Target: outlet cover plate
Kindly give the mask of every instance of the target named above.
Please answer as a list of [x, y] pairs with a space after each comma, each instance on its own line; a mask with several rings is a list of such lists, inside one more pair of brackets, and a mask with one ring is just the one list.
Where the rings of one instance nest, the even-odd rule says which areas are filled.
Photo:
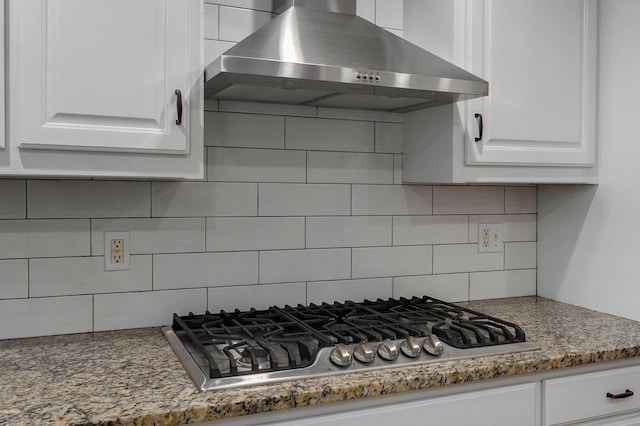
[[[111, 271], [130, 270], [130, 247], [129, 232], [121, 231], [104, 232], [104, 249], [105, 271]], [[122, 240], [122, 262], [113, 262], [112, 259], [112, 240]]]
[[504, 251], [503, 234], [503, 223], [498, 223], [494, 224], [478, 224], [478, 253], [496, 253]]

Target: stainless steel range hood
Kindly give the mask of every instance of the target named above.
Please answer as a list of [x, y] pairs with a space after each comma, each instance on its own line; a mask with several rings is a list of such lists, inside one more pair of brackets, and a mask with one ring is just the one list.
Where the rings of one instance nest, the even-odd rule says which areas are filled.
[[263, 27], [224, 53], [205, 69], [205, 98], [236, 100], [343, 108], [405, 112], [488, 95], [488, 83], [456, 66], [355, 15], [356, 0], [289, 0], [274, 2], [274, 12], [285, 10]]

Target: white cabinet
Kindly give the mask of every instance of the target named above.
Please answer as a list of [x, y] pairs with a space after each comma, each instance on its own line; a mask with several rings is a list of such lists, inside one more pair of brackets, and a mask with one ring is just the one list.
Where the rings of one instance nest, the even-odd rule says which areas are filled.
[[123, 0], [68, 0], [24, 1], [9, 1], [9, 118], [10, 122], [8, 148], [0, 156], [0, 174], [17, 175], [203, 178], [203, 127], [202, 73], [203, 65], [202, 4], [201, 0], [138, 0], [134, 2]]
[[451, 426], [485, 426], [506, 425], [535, 426], [539, 424], [537, 413], [539, 409], [537, 403], [538, 385], [533, 383], [490, 390], [471, 392], [455, 395], [368, 409], [332, 414], [306, 419], [264, 424], [268, 425], [289, 426], [352, 426], [356, 425], [383, 426], [398, 424], [437, 424]]
[[403, 180], [408, 183], [469, 182], [559, 182], [595, 183], [597, 178], [596, 143], [597, 0], [569, 0], [560, 2], [553, 0], [405, 0], [405, 38], [489, 81], [489, 96], [405, 114]]
[[547, 380], [543, 381], [544, 409], [544, 426], [564, 424], [597, 425], [640, 425], [640, 366], [636, 366]]

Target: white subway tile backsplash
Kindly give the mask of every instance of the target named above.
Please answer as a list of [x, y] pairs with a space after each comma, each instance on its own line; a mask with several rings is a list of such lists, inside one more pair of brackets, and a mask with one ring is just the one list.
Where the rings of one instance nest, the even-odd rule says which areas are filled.
[[353, 273], [352, 271], [353, 278], [388, 277], [399, 276], [432, 274], [432, 246], [404, 246], [402, 247], [383, 247], [361, 248], [353, 248]]
[[0, 259], [17, 258], [25, 258], [79, 256], [85, 256], [90, 254], [90, 219], [50, 219], [48, 220], [0, 220]]
[[318, 107], [317, 112], [317, 118], [325, 118], [347, 120], [352, 120], [375, 121], [394, 123], [403, 123], [403, 114], [382, 111], [368, 110], [359, 110], [339, 108]]
[[373, 185], [353, 185], [352, 190], [352, 215], [427, 215], [432, 213], [432, 188], [428, 186]]
[[403, 134], [403, 125], [400, 123], [375, 123], [375, 152], [380, 153], [390, 153], [401, 154], [403, 148], [402, 144]]
[[172, 314], [186, 315], [190, 312], [204, 312], [207, 307], [207, 289], [195, 289], [124, 293], [100, 294], [94, 295], [94, 331], [101, 331], [126, 328], [161, 326], [171, 324], [172, 320]]
[[204, 5], [204, 17], [203, 15], [204, 37], [206, 39], [212, 39], [217, 40], [219, 37], [219, 5], [209, 4], [205, 2]]
[[257, 212], [257, 185], [253, 183], [225, 183], [203, 182], [153, 182], [152, 189], [152, 217], [193, 217], [216, 216], [255, 216]]
[[92, 295], [80, 296], [0, 300], [0, 339], [41, 336], [45, 335], [78, 333], [92, 331]]
[[306, 179], [306, 153], [302, 151], [265, 149], [257, 149], [210, 147], [207, 151], [207, 175], [209, 181], [263, 182], [292, 182], [304, 183]]
[[468, 220], [467, 216], [453, 215], [451, 216], [397, 216], [393, 218], [393, 245], [445, 244], [460, 243], [468, 243]]
[[300, 249], [305, 248], [305, 217], [265, 217], [247, 218], [227, 217], [225, 218], [207, 218], [206, 227], [206, 250], [210, 252], [221, 251], [264, 250], [283, 249]]
[[395, 35], [399, 37], [404, 38], [404, 31], [399, 29], [387, 28], [386, 29], [386, 30]]
[[477, 216], [473, 215], [469, 217], [469, 242], [478, 242], [478, 224], [495, 223], [503, 223], [503, 241], [507, 242], [530, 241], [536, 241], [537, 235], [537, 218], [535, 214], [523, 214], [521, 215], [485, 215]]
[[[204, 40], [204, 62], [205, 66], [212, 62], [225, 52], [235, 45], [236, 43], [232, 42], [228, 42], [216, 40], [210, 40], [206, 39], [208, 40]], [[211, 110], [205, 107], [206, 112]]]
[[374, 152], [374, 122], [331, 119], [321, 119], [298, 117], [285, 117], [285, 124], [286, 134], [285, 143], [286, 149], [294, 149], [332, 151]]
[[401, 30], [403, 29], [403, 22], [404, 18], [403, 7], [403, 3], [396, 0], [376, 0], [376, 24], [385, 28], [389, 28]]
[[266, 309], [271, 306], [283, 306], [287, 305], [296, 306], [299, 304], [306, 304], [306, 286], [304, 282], [296, 283], [269, 284], [229, 287], [217, 287], [208, 289], [208, 309], [212, 312], [216, 312], [222, 310], [233, 311], [234, 309], [247, 310], [251, 308], [260, 309]]
[[304, 117], [317, 117], [317, 107], [300, 105], [278, 104], [255, 102], [224, 100], [220, 100], [220, 111], [236, 113], [264, 114], [273, 115], [301, 116]]
[[505, 243], [505, 269], [534, 269], [537, 265], [537, 259], [536, 255], [537, 247], [537, 242], [515, 242], [513, 243]]
[[374, 279], [344, 280], [336, 281], [327, 281], [311, 282], [307, 283], [307, 303], [321, 304], [323, 302], [343, 302], [348, 300], [358, 302], [366, 299], [371, 300], [375, 300], [379, 298], [386, 299], [392, 297], [392, 278], [376, 278]]
[[266, 251], [260, 252], [260, 264], [259, 279], [260, 283], [277, 283], [344, 279], [351, 278], [351, 248], [337, 249], [292, 250], [278, 251]]
[[104, 254], [104, 231], [125, 231], [130, 232], [130, 254], [139, 254], [198, 252], [205, 252], [205, 218], [155, 218], [153, 219], [100, 219], [92, 220], [91, 231], [91, 239], [92, 255], [99, 256]]
[[392, 182], [396, 185], [399, 185], [403, 183], [403, 175], [402, 171], [403, 163], [403, 157], [402, 155], [394, 154], [394, 182]]
[[325, 217], [307, 217], [306, 222], [306, 248], [315, 248], [348, 247], [378, 246], [386, 246], [391, 245], [392, 231], [392, 218], [388, 216], [344, 216], [334, 217], [329, 216]]
[[245, 38], [260, 28], [271, 20], [271, 13], [239, 8], [235, 7], [220, 6], [219, 13], [220, 17], [219, 36], [221, 40], [238, 42]]
[[428, 296], [450, 302], [467, 301], [469, 296], [469, 274], [465, 273], [457, 274], [427, 275], [418, 276], [393, 277], [393, 297], [403, 297], [410, 298], [414, 296]]
[[271, 12], [272, 10], [272, 0], [204, 0], [205, 3], [212, 4], [223, 5], [241, 8]]
[[478, 253], [477, 244], [454, 244], [450, 245], [436, 245], [433, 249], [433, 270], [434, 274], [438, 274], [462, 272], [483, 271], [499, 270], [503, 269], [504, 261], [504, 253]]
[[483, 187], [479, 186], [435, 186], [433, 189], [433, 214], [504, 214], [504, 187], [499, 187], [487, 186]]
[[530, 269], [528, 270], [494, 271], [495, 272], [476, 272], [470, 274], [470, 299], [475, 300], [510, 297], [529, 296], [536, 294], [536, 269]]
[[0, 219], [22, 219], [26, 218], [26, 180], [0, 180]]
[[300, 184], [288, 184], [262, 183], [259, 186], [259, 216], [303, 216], [326, 215], [350, 215], [350, 185], [328, 184], [314, 184], [310, 185]]
[[537, 187], [533, 186], [527, 187], [505, 187], [505, 213], [510, 214], [535, 213], [537, 212]]
[[226, 252], [224, 253], [180, 254], [161, 254], [153, 256], [153, 289], [158, 290], [203, 287], [258, 284], [258, 252]]
[[27, 195], [28, 203], [27, 218], [80, 218], [129, 217], [150, 217], [150, 182], [98, 181], [30, 180], [27, 184]]
[[130, 256], [130, 269], [119, 271], [104, 271], [104, 257], [79, 257], [32, 259], [29, 263], [29, 291], [30, 297], [58, 296], [70, 295], [104, 293], [151, 290], [152, 266], [150, 255]]
[[0, 299], [25, 298], [29, 296], [28, 287], [29, 276], [28, 269], [28, 265], [29, 261], [25, 259], [18, 259], [14, 260], [0, 260]]
[[204, 114], [205, 122], [204, 142], [206, 146], [215, 146], [284, 149], [284, 117], [275, 115], [265, 115], [219, 112], [208, 112]]
[[376, 0], [357, 0], [356, 7], [356, 11], [357, 15], [375, 24]]
[[336, 152], [318, 152], [307, 152], [307, 182], [312, 183], [360, 183], [383, 184], [393, 184], [393, 155], [387, 154], [354, 153]]

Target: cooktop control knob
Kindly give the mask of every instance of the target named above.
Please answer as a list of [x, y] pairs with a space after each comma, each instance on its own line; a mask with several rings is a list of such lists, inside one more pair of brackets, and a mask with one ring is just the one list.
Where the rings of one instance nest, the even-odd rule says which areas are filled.
[[343, 344], [336, 344], [334, 349], [331, 352], [330, 357], [330, 361], [334, 364], [340, 367], [345, 367], [349, 366], [352, 362], [352, 356], [347, 347]]
[[427, 353], [433, 356], [440, 356], [443, 352], [443, 346], [441, 342], [437, 336], [431, 334], [424, 340], [422, 345]]
[[420, 345], [417, 340], [413, 337], [409, 336], [406, 340], [402, 342], [401, 346], [401, 350], [403, 354], [411, 358], [415, 358], [421, 355], [421, 350]]
[[389, 339], [385, 339], [382, 343], [380, 343], [377, 349], [378, 355], [383, 359], [389, 361], [393, 361], [397, 359], [399, 355], [399, 351], [397, 345]]
[[361, 341], [355, 348], [353, 354], [354, 358], [358, 361], [364, 363], [369, 363], [374, 361], [375, 357], [375, 352], [371, 348], [369, 344], [365, 341]]

